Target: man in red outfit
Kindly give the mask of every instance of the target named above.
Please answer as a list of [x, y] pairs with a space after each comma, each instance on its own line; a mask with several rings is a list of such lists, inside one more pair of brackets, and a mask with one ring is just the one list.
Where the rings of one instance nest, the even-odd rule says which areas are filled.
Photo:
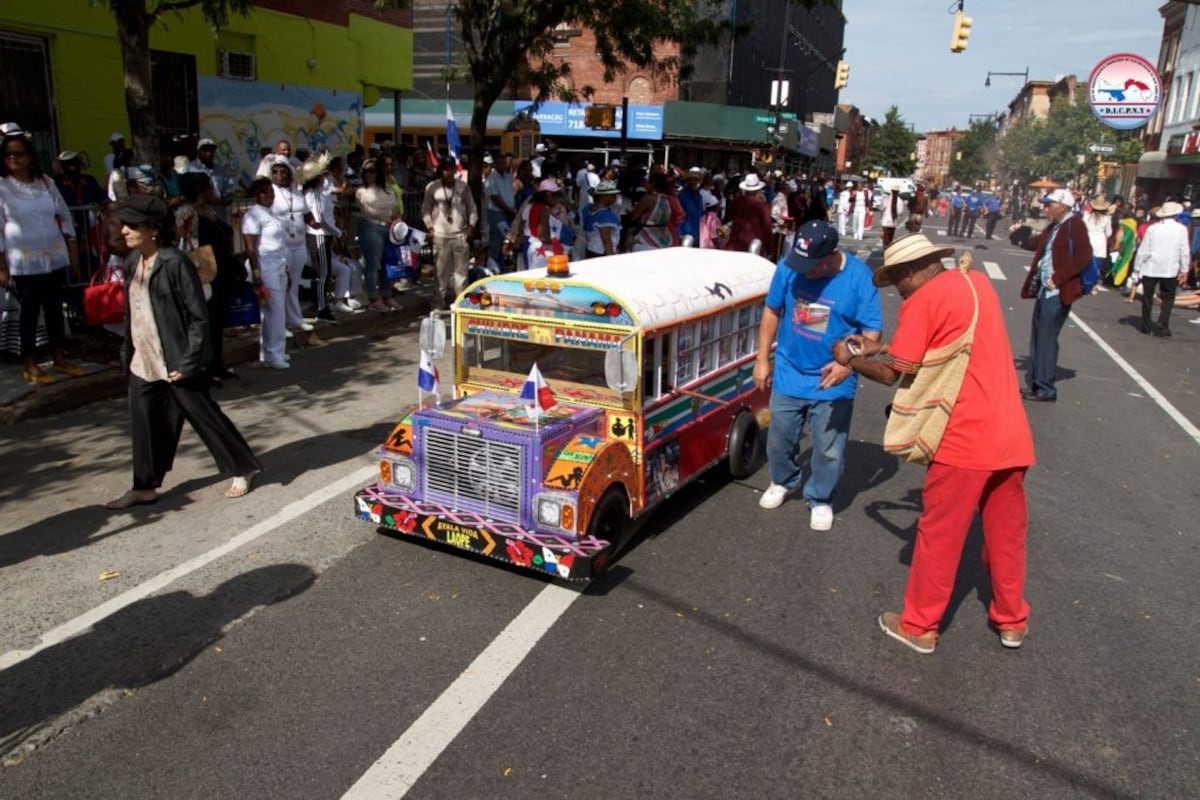
[[1001, 305], [989, 279], [965, 263], [962, 269], [944, 270], [940, 259], [954, 250], [936, 248], [924, 235], [914, 234], [896, 240], [884, 253], [884, 265], [874, 275], [875, 286], [895, 285], [903, 299], [893, 339], [885, 345], [854, 335], [833, 345], [834, 360], [888, 386], [917, 374], [927, 353], [954, 342], [969, 329], [978, 304], [978, 318], [966, 372], [942, 439], [932, 457], [923, 487], [922, 506], [903, 611], [882, 613], [878, 621], [884, 633], [920, 653], [931, 654], [937, 645], [940, 623], [951, 597], [963, 547], [976, 512], [981, 514], [984, 532], [983, 558], [991, 580], [992, 595], [987, 614], [1005, 648], [1020, 648], [1028, 629], [1029, 607], [1024, 595], [1028, 517], [1024, 485], [1025, 470], [1034, 463], [1033, 439], [1023, 407]]

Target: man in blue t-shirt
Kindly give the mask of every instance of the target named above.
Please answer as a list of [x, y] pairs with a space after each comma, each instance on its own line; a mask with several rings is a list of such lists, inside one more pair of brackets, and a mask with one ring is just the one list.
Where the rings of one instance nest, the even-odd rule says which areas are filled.
[[992, 239], [997, 222], [1000, 219], [1003, 202], [1003, 197], [999, 194], [993, 194], [988, 196], [984, 203], [984, 209], [986, 213], [985, 234], [986, 239]]
[[949, 200], [949, 224], [947, 236], [952, 237], [957, 237], [962, 236], [963, 218], [963, 213], [965, 205], [965, 201], [961, 190], [956, 188], [951, 194]]
[[[815, 530], [830, 530], [833, 520], [831, 501], [842, 471], [858, 376], [850, 368], [839, 365], [831, 358], [832, 345], [854, 332], [878, 342], [882, 331], [882, 309], [870, 268], [858, 258], [837, 248], [839, 237], [834, 226], [821, 220], [805, 223], [796, 233], [791, 251], [779, 261], [768, 292], [759, 331], [758, 354], [753, 373], [756, 387], [771, 390], [767, 453], [771, 484], [760, 499], [760, 507], [774, 509], [800, 485], [803, 467], [798, 459], [804, 426], [809, 425], [812, 438], [811, 475], [801, 494], [811, 508], [810, 527]], [[772, 369], [771, 346], [778, 335]]]
[[[973, 238], [976, 223], [983, 207], [983, 197], [979, 192], [973, 190], [966, 196], [964, 204], [965, 224], [965, 238]], [[961, 229], [959, 235], [964, 235]]]

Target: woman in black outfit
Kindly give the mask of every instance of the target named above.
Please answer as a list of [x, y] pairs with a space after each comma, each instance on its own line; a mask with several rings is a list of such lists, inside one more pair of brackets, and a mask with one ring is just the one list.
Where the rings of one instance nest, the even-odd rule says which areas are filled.
[[156, 196], [136, 195], [127, 199], [115, 213], [123, 224], [122, 233], [131, 251], [125, 265], [126, 309], [126, 334], [122, 349], [122, 363], [130, 378], [128, 391], [133, 451], [133, 484], [131, 489], [105, 505], [114, 510], [156, 502], [162, 481], [173, 464], [183, 421], [187, 419], [210, 451], [222, 473], [234, 475], [226, 497], [244, 496], [261, 467], [240, 433], [210, 397], [205, 372], [208, 336], [207, 310], [199, 275], [188, 257], [174, 246], [159, 247], [159, 243], [175, 241], [174, 221], [164, 202]]

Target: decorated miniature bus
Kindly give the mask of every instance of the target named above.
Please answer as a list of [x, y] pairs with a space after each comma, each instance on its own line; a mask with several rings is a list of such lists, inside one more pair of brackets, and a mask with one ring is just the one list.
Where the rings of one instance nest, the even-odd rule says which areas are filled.
[[681, 487], [724, 461], [733, 477], [746, 477], [759, 467], [768, 417], [768, 393], [754, 387], [753, 374], [759, 324], [774, 265], [753, 254], [705, 249], [675, 248], [572, 262], [567, 276], [536, 270], [487, 277], [468, 287], [453, 304], [451, 332], [455, 364], [453, 397], [407, 412], [379, 449], [379, 480], [355, 494], [356, 515], [376, 525], [567, 579], [587, 580], [604, 570], [637, 522]]

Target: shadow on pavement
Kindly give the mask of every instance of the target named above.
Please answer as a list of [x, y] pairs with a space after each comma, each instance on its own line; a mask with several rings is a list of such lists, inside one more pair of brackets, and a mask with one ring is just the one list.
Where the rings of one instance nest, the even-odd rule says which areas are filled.
[[[87, 546], [153, 522], [164, 515], [181, 510], [195, 502], [186, 495], [229, 479], [214, 474], [172, 485], [169, 481], [159, 501], [155, 505], [136, 506], [120, 511], [110, 511], [98, 504], [78, 507], [48, 516], [32, 524], [0, 536], [0, 569], [39, 556], [51, 556]], [[259, 455], [264, 471], [256, 483], [256, 490], [275, 484], [287, 486], [306, 472], [360, 456], [372, 445], [383, 442], [394, 425], [390, 420], [359, 429], [335, 431], [298, 439]], [[120, 514], [132, 515], [132, 522], [104, 531], [110, 517]]]
[[149, 685], [180, 670], [212, 643], [222, 637], [225, 627], [258, 607], [277, 603], [305, 591], [315, 581], [315, 573], [305, 565], [279, 564], [249, 571], [226, 581], [209, 594], [199, 597], [180, 591], [150, 597], [133, 604], [95, 624], [90, 631], [46, 649], [0, 673], [0, 755], [9, 755], [24, 742], [31, 748], [69, 728], [71, 724], [45, 725], [69, 711], [82, 720], [115, 701], [116, 697], [105, 692], [129, 690]]
[[[1040, 751], [1005, 740], [982, 724], [974, 724], [909, 699], [898, 693], [880, 688], [868, 681], [815, 660], [796, 649], [747, 631], [732, 622], [697, 607], [697, 603], [671, 596], [631, 579], [625, 580], [623, 588], [654, 604], [707, 627], [737, 645], [764, 655], [780, 663], [788, 670], [801, 670], [843, 691], [855, 694], [883, 707], [919, 720], [948, 734], [1010, 761], [1030, 771], [1064, 784], [1062, 796], [1081, 791], [1105, 798], [1129, 798], [1135, 796], [1100, 778], [1083, 772], [1069, 763]], [[901, 790], [896, 793], [902, 797], [906, 792]]]

